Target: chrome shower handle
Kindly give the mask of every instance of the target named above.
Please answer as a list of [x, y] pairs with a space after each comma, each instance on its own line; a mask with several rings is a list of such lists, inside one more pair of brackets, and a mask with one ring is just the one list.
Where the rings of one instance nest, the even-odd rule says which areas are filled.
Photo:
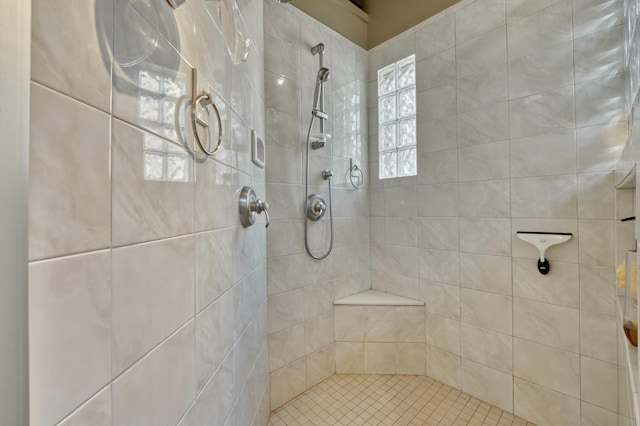
[[258, 214], [264, 213], [266, 217], [266, 223], [265, 227], [269, 227], [270, 219], [268, 212], [269, 207], [268, 203], [258, 198], [254, 190], [248, 186], [244, 186], [241, 191], [239, 199], [239, 210], [241, 218], [241, 222], [244, 227], [248, 227], [254, 224]]

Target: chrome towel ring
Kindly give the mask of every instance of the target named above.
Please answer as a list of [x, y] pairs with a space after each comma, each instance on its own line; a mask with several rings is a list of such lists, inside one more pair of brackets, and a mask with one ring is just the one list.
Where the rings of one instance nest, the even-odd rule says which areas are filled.
[[[356, 189], [360, 188], [364, 183], [364, 173], [362, 169], [357, 165], [353, 159], [350, 160], [351, 164], [348, 173], [351, 185]], [[357, 177], [358, 184], [354, 183], [354, 177]]]
[[[211, 157], [218, 153], [222, 147], [222, 143], [223, 131], [221, 115], [215, 103], [211, 94], [205, 91], [198, 95], [197, 92], [197, 71], [194, 67], [192, 71], [192, 97], [191, 118], [193, 134], [196, 142], [198, 146], [206, 156]], [[200, 117], [200, 113], [204, 111], [209, 114], [208, 106], [212, 108], [216, 117], [218, 128], [218, 134], [216, 146], [211, 152], [202, 141], [198, 132], [198, 124], [209, 131], [209, 123]], [[211, 141], [211, 134], [207, 130], [207, 142]]]

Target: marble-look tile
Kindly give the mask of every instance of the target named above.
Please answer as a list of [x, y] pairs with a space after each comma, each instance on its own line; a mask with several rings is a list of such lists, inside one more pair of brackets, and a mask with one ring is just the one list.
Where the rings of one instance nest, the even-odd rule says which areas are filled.
[[113, 383], [113, 425], [177, 423], [195, 398], [194, 333], [194, 322], [191, 321], [156, 348], [148, 355], [119, 377]]
[[107, 426], [112, 425], [112, 410], [111, 387], [112, 386], [108, 385], [67, 417], [56, 426], [80, 426], [84, 425]]
[[464, 147], [473, 145], [504, 141], [509, 139], [508, 102], [500, 102], [492, 105], [486, 105], [478, 109], [468, 111], [458, 114], [458, 142], [460, 147]]
[[614, 219], [614, 209], [615, 203], [614, 199], [615, 175], [610, 172], [600, 173], [578, 174], [578, 217], [586, 219]]
[[395, 354], [395, 343], [370, 343], [364, 342], [364, 370], [365, 374], [395, 374], [396, 357]]
[[483, 255], [479, 254], [460, 253], [460, 282], [462, 287], [510, 296], [512, 293], [512, 286], [511, 261], [509, 257]]
[[611, 284], [614, 278], [614, 270], [610, 267], [596, 267], [585, 265], [580, 265], [580, 308], [586, 310], [612, 315], [616, 314], [615, 299], [615, 290]]
[[509, 21], [516, 20], [558, 3], [563, 0], [507, 0], [506, 4], [507, 14], [507, 20]]
[[549, 389], [539, 385], [514, 377], [514, 414], [518, 416], [534, 422], [539, 425], [555, 425], [560, 424], [570, 426], [580, 426], [580, 400]]
[[[304, 244], [304, 221], [295, 219], [297, 220], [273, 220], [266, 235], [267, 253], [268, 257], [273, 257], [303, 253], [305, 249]], [[309, 226], [311, 236], [315, 229], [316, 232], [323, 230], [316, 227]], [[325, 225], [321, 222], [320, 227]], [[311, 240], [309, 241], [318, 241], [317, 239]]]
[[507, 62], [506, 27], [504, 25], [496, 29], [483, 34], [464, 43], [461, 43], [456, 46], [456, 65], [457, 77], [461, 78], [470, 74], [476, 73], [503, 63]]
[[395, 307], [395, 341], [402, 343], [425, 343], [425, 309], [422, 307]]
[[458, 356], [431, 346], [427, 345], [426, 360], [426, 374], [431, 377], [457, 389], [461, 389], [461, 358]]
[[505, 373], [462, 358], [462, 390], [482, 400], [508, 411], [513, 411], [513, 389], [512, 376]]
[[509, 120], [510, 138], [516, 138], [546, 134], [574, 128], [575, 112], [573, 87], [570, 86], [509, 101]]
[[574, 263], [578, 263], [579, 253], [579, 243], [578, 222], [576, 219], [557, 219], [513, 218], [511, 235], [512, 243], [512, 256], [518, 258], [539, 259], [539, 251], [530, 244], [520, 240], [517, 236], [517, 231], [542, 232], [560, 232], [571, 233], [572, 237], [569, 241], [562, 244], [553, 246], [547, 250], [546, 255], [552, 264], [554, 261]]
[[460, 218], [460, 250], [464, 252], [473, 253], [506, 256], [511, 255], [511, 220], [504, 218]]
[[457, 79], [457, 111], [462, 112], [480, 108], [489, 105], [508, 100], [508, 91], [507, 64], [502, 64], [489, 69]]
[[[460, 287], [453, 285], [441, 284], [433, 282], [422, 280], [420, 286], [420, 291], [421, 299], [425, 301], [426, 309], [428, 313], [436, 314], [448, 318], [460, 320]], [[426, 333], [430, 333], [429, 328]]]
[[578, 201], [577, 180], [575, 175], [560, 175], [553, 176], [511, 179], [511, 213], [513, 217], [542, 218], [576, 218]]
[[513, 367], [513, 345], [511, 336], [462, 323], [461, 328], [461, 354], [463, 358], [506, 373], [511, 374]]
[[426, 360], [425, 345], [424, 343], [396, 343], [396, 350], [395, 359], [396, 363], [395, 368], [395, 374], [424, 375], [425, 373]]
[[305, 321], [305, 329], [306, 355], [310, 354], [321, 349], [321, 348], [334, 342], [335, 340], [334, 312], [329, 312]]
[[495, 28], [505, 24], [505, 2], [501, 0], [488, 0], [481, 2], [474, 2], [467, 6], [455, 12], [455, 21], [456, 43], [461, 44], [470, 39]]
[[268, 183], [287, 184], [300, 184], [302, 181], [302, 154], [300, 150], [294, 149], [282, 148], [278, 146], [267, 146], [266, 150], [266, 154], [270, 162], [270, 166], [266, 171], [266, 180]]
[[331, 281], [312, 285], [305, 288], [305, 318], [310, 319], [329, 312], [333, 313], [334, 289], [334, 283]]
[[[195, 164], [185, 150], [114, 119], [112, 130], [112, 245], [118, 246], [175, 236], [193, 232], [194, 196], [193, 169]], [[183, 168], [169, 175], [170, 164], [166, 174], [149, 161], [159, 160], [161, 166], [175, 159], [180, 161]], [[163, 147], [164, 151], [156, 151], [156, 145]]]
[[578, 265], [574, 263], [566, 263], [550, 260], [551, 265], [549, 273], [545, 275], [537, 273], [537, 259], [523, 259], [513, 257], [513, 290], [515, 296], [523, 298], [571, 308], [579, 308], [579, 289], [580, 285], [579, 278]]
[[31, 59], [31, 76], [33, 80], [105, 111], [110, 110], [112, 56], [109, 49], [113, 42], [114, 0], [84, 2], [79, 4], [71, 0], [67, 0], [54, 4], [45, 0], [38, 0], [32, 4], [33, 13]]
[[508, 296], [499, 295], [463, 288], [461, 290], [461, 317], [463, 322], [507, 334], [512, 334], [512, 298]]
[[203, 310], [196, 318], [195, 330], [196, 364], [196, 383], [198, 392], [202, 391], [207, 383], [231, 350], [234, 344], [234, 329], [229, 325], [235, 320], [233, 295], [230, 291]]
[[233, 264], [232, 259], [233, 249], [233, 233], [229, 228], [220, 230], [196, 234], [195, 238], [196, 249], [195, 268], [196, 286], [195, 290], [196, 294], [196, 312], [199, 312], [229, 289], [230, 289], [233, 283]]
[[382, 45], [382, 65], [385, 66], [398, 61], [411, 55], [415, 52], [415, 44], [414, 29], [410, 28], [390, 40], [389, 40]]
[[417, 117], [419, 123], [431, 120], [442, 118], [456, 113], [456, 85], [449, 83], [422, 91], [417, 93]]
[[[29, 155], [29, 259], [34, 260], [105, 248], [110, 244], [111, 216], [109, 132], [110, 116], [39, 85], [31, 83], [31, 115]], [[90, 139], [92, 144], [85, 143]]]
[[301, 18], [293, 12], [293, 9], [273, 1], [266, 1], [264, 4], [264, 30], [265, 34], [275, 37], [294, 46], [299, 46], [301, 38]]
[[458, 159], [459, 177], [460, 181], [474, 181], [509, 178], [509, 141], [465, 147], [459, 150]]
[[387, 245], [385, 253], [385, 271], [389, 273], [409, 277], [418, 278], [419, 272], [419, 262], [418, 264], [419, 254], [418, 249], [414, 247], [394, 246]]
[[382, 241], [378, 239], [379, 243], [391, 245], [400, 245], [414, 247], [418, 247], [418, 239], [417, 224], [415, 218], [395, 217], [386, 217], [382, 223], [384, 231], [383, 232]]
[[610, 171], [614, 169], [619, 160], [628, 137], [628, 123], [625, 121], [619, 123], [587, 127], [584, 127], [577, 130], [577, 168], [578, 172], [587, 172]]
[[179, 238], [121, 248], [112, 251], [113, 275], [112, 314], [113, 340], [112, 344], [113, 358], [112, 376], [117, 376], [142, 356], [186, 322], [194, 313], [194, 292], [195, 282], [193, 262], [195, 256], [194, 237], [187, 236]]
[[446, 351], [451, 354], [460, 355], [461, 349], [461, 325], [460, 321], [450, 319], [428, 313], [426, 313], [426, 343], [432, 347], [435, 347]]
[[576, 127], [580, 128], [597, 125], [610, 124], [626, 120], [625, 103], [625, 74], [622, 73], [582, 83], [576, 84], [575, 89], [576, 115]]
[[557, 4], [543, 9], [528, 15], [524, 18], [509, 22], [507, 26], [508, 54], [509, 60], [513, 60], [572, 40], [572, 4], [570, 0], [564, 0]]
[[416, 59], [419, 60], [433, 55], [455, 45], [455, 31], [454, 14], [445, 14], [437, 15], [434, 19], [429, 20], [428, 24], [421, 27], [416, 28], [415, 33]]
[[591, 312], [582, 310], [580, 313], [580, 333], [581, 355], [612, 363], [616, 363], [618, 357], [616, 344], [618, 327], [615, 316]]
[[420, 249], [420, 278], [441, 283], [459, 285], [459, 253], [454, 251], [449, 251], [425, 249]]
[[294, 81], [300, 81], [300, 49], [274, 37], [267, 34], [265, 36], [265, 44], [269, 46], [265, 51], [265, 56], [264, 61], [265, 71], [276, 74], [281, 75]]
[[221, 228], [239, 224], [239, 219], [237, 213], [237, 201], [235, 192], [238, 188], [241, 174], [228, 166], [214, 161], [209, 160], [202, 162], [196, 162], [195, 167], [196, 180], [195, 187], [195, 227], [197, 231], [201, 231]]
[[623, 25], [621, 25], [574, 40], [574, 56], [575, 78], [576, 82], [578, 83], [623, 72], [625, 69], [624, 62]]
[[581, 426], [599, 426], [604, 425], [619, 426], [624, 426], [624, 423], [618, 423], [618, 415], [614, 412], [609, 411], [583, 401], [581, 401]]
[[274, 109], [267, 109], [265, 112], [266, 137], [264, 142], [268, 145], [280, 146], [285, 148], [294, 149], [298, 147], [302, 138], [300, 125], [298, 116], [294, 114], [284, 112]]
[[415, 186], [406, 186], [406, 187], [384, 188], [384, 210], [385, 216], [416, 217], [417, 215], [417, 192]]
[[331, 344], [311, 354], [306, 357], [306, 384], [307, 388], [312, 387], [336, 373], [336, 355], [335, 344]]
[[[432, 117], [423, 119], [426, 121], [418, 120], [417, 126], [418, 144], [418, 149], [419, 153], [427, 153], [437, 151], [448, 150], [457, 148], [457, 128], [455, 110], [452, 109], [453, 115], [435, 118]], [[444, 96], [455, 96], [455, 91], [449, 92]], [[423, 92], [426, 96], [430, 96], [430, 90]], [[437, 102], [437, 95], [432, 101]], [[420, 169], [420, 164], [417, 165]]]
[[335, 335], [336, 341], [363, 341], [364, 329], [364, 321], [363, 306], [335, 306]]
[[456, 56], [454, 48], [450, 48], [425, 59], [421, 60], [416, 63], [416, 90], [419, 92], [428, 89], [446, 84], [455, 83], [456, 75]]
[[579, 224], [579, 236], [580, 258], [580, 263], [595, 266], [600, 266], [609, 267], [613, 266], [614, 242], [614, 222], [611, 220], [580, 219]]
[[423, 152], [419, 146], [417, 159], [418, 163], [418, 174], [417, 178], [418, 184], [428, 184], [456, 182], [458, 179], [457, 149], [450, 149], [434, 152]]
[[233, 371], [233, 356], [228, 356], [220, 367], [208, 383], [196, 401], [196, 425], [201, 426], [212, 424], [223, 424], [230, 414], [233, 407], [234, 394]]
[[29, 319], [30, 419], [33, 424], [54, 424], [83, 403], [110, 381], [110, 255], [109, 250], [33, 263], [29, 265]]
[[336, 372], [339, 374], [364, 374], [364, 343], [360, 342], [336, 342]]
[[574, 37], [579, 38], [620, 24], [624, 22], [622, 0], [607, 0], [603, 1], [597, 0], [574, 0], [573, 11], [573, 27]]
[[458, 183], [445, 183], [443, 184], [420, 185], [417, 187], [418, 203], [418, 217], [439, 217], [458, 216]]
[[303, 203], [304, 199], [303, 192], [303, 187], [299, 185], [274, 184], [267, 184], [267, 189], [269, 208], [269, 214], [272, 219], [299, 219], [303, 218]]
[[514, 99], [567, 86], [574, 84], [573, 61], [573, 43], [568, 42], [546, 50], [529, 55], [510, 61], [508, 65], [509, 98]]
[[274, 371], [287, 365], [305, 356], [305, 336], [304, 332], [305, 328], [304, 323], [300, 323], [289, 328], [270, 334], [268, 339], [270, 371]]
[[459, 187], [460, 195], [460, 216], [467, 217], [508, 217], [510, 214], [510, 184], [508, 179], [494, 180], [474, 182], [461, 182]]
[[265, 72], [265, 109], [274, 109], [279, 111], [297, 116], [300, 112], [301, 108], [300, 101], [300, 88], [296, 81], [281, 76], [270, 72]]
[[576, 132], [572, 129], [558, 129], [556, 132], [510, 140], [510, 147], [511, 177], [514, 178], [569, 174], [576, 172]]
[[451, 217], [447, 218], [418, 218], [418, 241], [420, 247], [445, 250], [458, 250], [459, 246], [459, 219], [456, 217]]
[[535, 383], [576, 398], [580, 398], [580, 358], [578, 354], [568, 352], [520, 339], [515, 337], [514, 342], [514, 376]]
[[271, 378], [271, 406], [272, 410], [282, 405], [304, 391], [306, 387], [306, 367], [305, 360], [302, 359], [272, 373]]
[[269, 334], [283, 329], [304, 321], [304, 289], [296, 290], [269, 296], [268, 301], [268, 320]]
[[594, 404], [599, 407], [604, 408], [610, 411], [616, 411], [618, 407], [618, 376], [617, 372], [618, 368], [616, 364], [612, 364], [583, 356], [581, 359], [581, 400]]
[[517, 298], [515, 298], [513, 307], [514, 327], [514, 336], [575, 353], [580, 352], [579, 331], [579, 310]]
[[395, 312], [393, 307], [389, 306], [363, 306], [364, 326], [364, 342], [395, 342]]

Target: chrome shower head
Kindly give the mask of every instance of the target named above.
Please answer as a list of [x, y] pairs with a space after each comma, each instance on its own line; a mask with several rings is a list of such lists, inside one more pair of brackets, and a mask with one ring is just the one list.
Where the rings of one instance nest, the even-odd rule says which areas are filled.
[[319, 82], [323, 83], [327, 81], [329, 79], [331, 71], [327, 68], [324, 67], [319, 69], [317, 76]]

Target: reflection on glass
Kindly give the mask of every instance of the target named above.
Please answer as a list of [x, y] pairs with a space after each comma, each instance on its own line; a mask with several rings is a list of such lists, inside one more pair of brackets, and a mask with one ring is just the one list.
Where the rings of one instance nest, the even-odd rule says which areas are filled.
[[149, 134], [145, 134], [143, 142], [144, 154], [144, 176], [145, 180], [151, 180], [181, 182], [189, 182], [188, 156], [185, 151], [181, 148], [156, 136]]

